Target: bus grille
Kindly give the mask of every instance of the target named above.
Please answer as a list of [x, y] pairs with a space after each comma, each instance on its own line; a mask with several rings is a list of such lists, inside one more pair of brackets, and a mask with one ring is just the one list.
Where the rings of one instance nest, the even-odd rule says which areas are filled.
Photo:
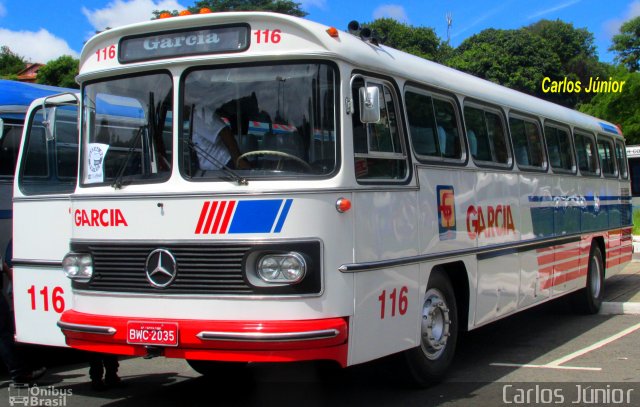
[[[224, 243], [162, 244], [156, 243], [144, 244], [128, 243], [72, 243], [72, 251], [92, 253], [94, 269], [93, 277], [89, 283], [73, 282], [73, 288], [97, 291], [165, 294], [217, 294], [240, 295], [263, 294], [298, 294], [320, 292], [320, 278], [312, 278], [308, 283], [297, 286], [265, 288], [253, 286], [246, 281], [243, 270], [246, 257], [253, 250], [276, 250], [281, 245], [242, 244]], [[166, 249], [175, 257], [177, 268], [176, 277], [171, 284], [164, 288], [153, 287], [147, 279], [145, 270], [147, 258], [151, 252], [159, 248]], [[297, 246], [312, 257], [319, 258], [319, 242], [306, 242], [287, 245], [286, 250], [291, 250]]]

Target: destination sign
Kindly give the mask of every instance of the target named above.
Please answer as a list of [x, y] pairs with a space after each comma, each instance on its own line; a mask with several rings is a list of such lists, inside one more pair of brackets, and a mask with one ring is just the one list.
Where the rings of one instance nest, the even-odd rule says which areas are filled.
[[221, 53], [241, 52], [248, 48], [249, 40], [249, 25], [244, 25], [207, 28], [201, 28], [183, 31], [176, 31], [139, 36], [126, 37], [121, 40], [119, 48], [119, 59], [120, 63], [126, 63], [187, 56]]

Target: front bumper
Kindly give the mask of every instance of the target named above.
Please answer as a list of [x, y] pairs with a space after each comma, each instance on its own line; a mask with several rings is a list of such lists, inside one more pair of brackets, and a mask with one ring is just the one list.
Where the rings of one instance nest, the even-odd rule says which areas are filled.
[[63, 313], [58, 324], [65, 336], [67, 344], [74, 348], [90, 351], [135, 356], [146, 356], [149, 352], [149, 346], [128, 343], [126, 330], [129, 322], [143, 319], [145, 322], [174, 323], [178, 325], [178, 346], [153, 346], [153, 351], [166, 357], [201, 360], [248, 362], [284, 362], [314, 360], [334, 360], [344, 367], [347, 363], [348, 318], [336, 318], [313, 320], [283, 321], [227, 321], [159, 319], [155, 318], [138, 318], [104, 316], [81, 313], [71, 310]]

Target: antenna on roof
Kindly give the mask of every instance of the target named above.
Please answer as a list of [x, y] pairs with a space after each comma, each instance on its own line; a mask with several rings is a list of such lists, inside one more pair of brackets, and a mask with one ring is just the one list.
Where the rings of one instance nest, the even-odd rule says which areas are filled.
[[450, 42], [450, 30], [452, 25], [453, 19], [451, 11], [446, 13], [447, 29], [447, 44], [451, 43]]

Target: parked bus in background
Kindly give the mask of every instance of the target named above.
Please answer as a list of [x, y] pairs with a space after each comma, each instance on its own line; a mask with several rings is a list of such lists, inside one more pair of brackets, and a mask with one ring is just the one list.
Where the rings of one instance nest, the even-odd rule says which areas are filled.
[[633, 217], [633, 233], [634, 237], [633, 250], [635, 252], [640, 252], [640, 145], [626, 146], [626, 152], [628, 159], [629, 170], [631, 186]]
[[[184, 358], [199, 372], [210, 373], [255, 362], [331, 360], [345, 367], [396, 353], [408, 378], [422, 385], [442, 378], [453, 358], [459, 334], [571, 292], [585, 312], [598, 312], [606, 278], [619, 272], [631, 258], [631, 200], [624, 139], [614, 125], [381, 45], [367, 30], [350, 23], [351, 32], [280, 14], [246, 12], [206, 14], [157, 20], [104, 31], [86, 42], [80, 61], [81, 105], [80, 169], [77, 190], [71, 195], [72, 239], [62, 267], [73, 283], [73, 305], [62, 313], [59, 324], [70, 347], [118, 354]], [[116, 102], [132, 109], [122, 116], [106, 114], [106, 104]], [[222, 143], [212, 138], [224, 132], [233, 136]]]
[[67, 251], [71, 232], [71, 221], [69, 195], [75, 190], [77, 180], [78, 156], [78, 93], [63, 93], [36, 99], [29, 108], [24, 124], [24, 129], [17, 156], [17, 169], [14, 183], [13, 224], [13, 276], [14, 308], [16, 327], [16, 341], [42, 345], [66, 346], [64, 337], [56, 325], [60, 315], [71, 303], [71, 284], [62, 271], [61, 262]]
[[5, 80], [0, 80], [0, 254], [10, 262], [12, 257], [11, 248], [13, 211], [12, 210], [12, 196], [14, 176], [20, 142], [27, 109], [34, 99], [68, 91], [64, 88]]

